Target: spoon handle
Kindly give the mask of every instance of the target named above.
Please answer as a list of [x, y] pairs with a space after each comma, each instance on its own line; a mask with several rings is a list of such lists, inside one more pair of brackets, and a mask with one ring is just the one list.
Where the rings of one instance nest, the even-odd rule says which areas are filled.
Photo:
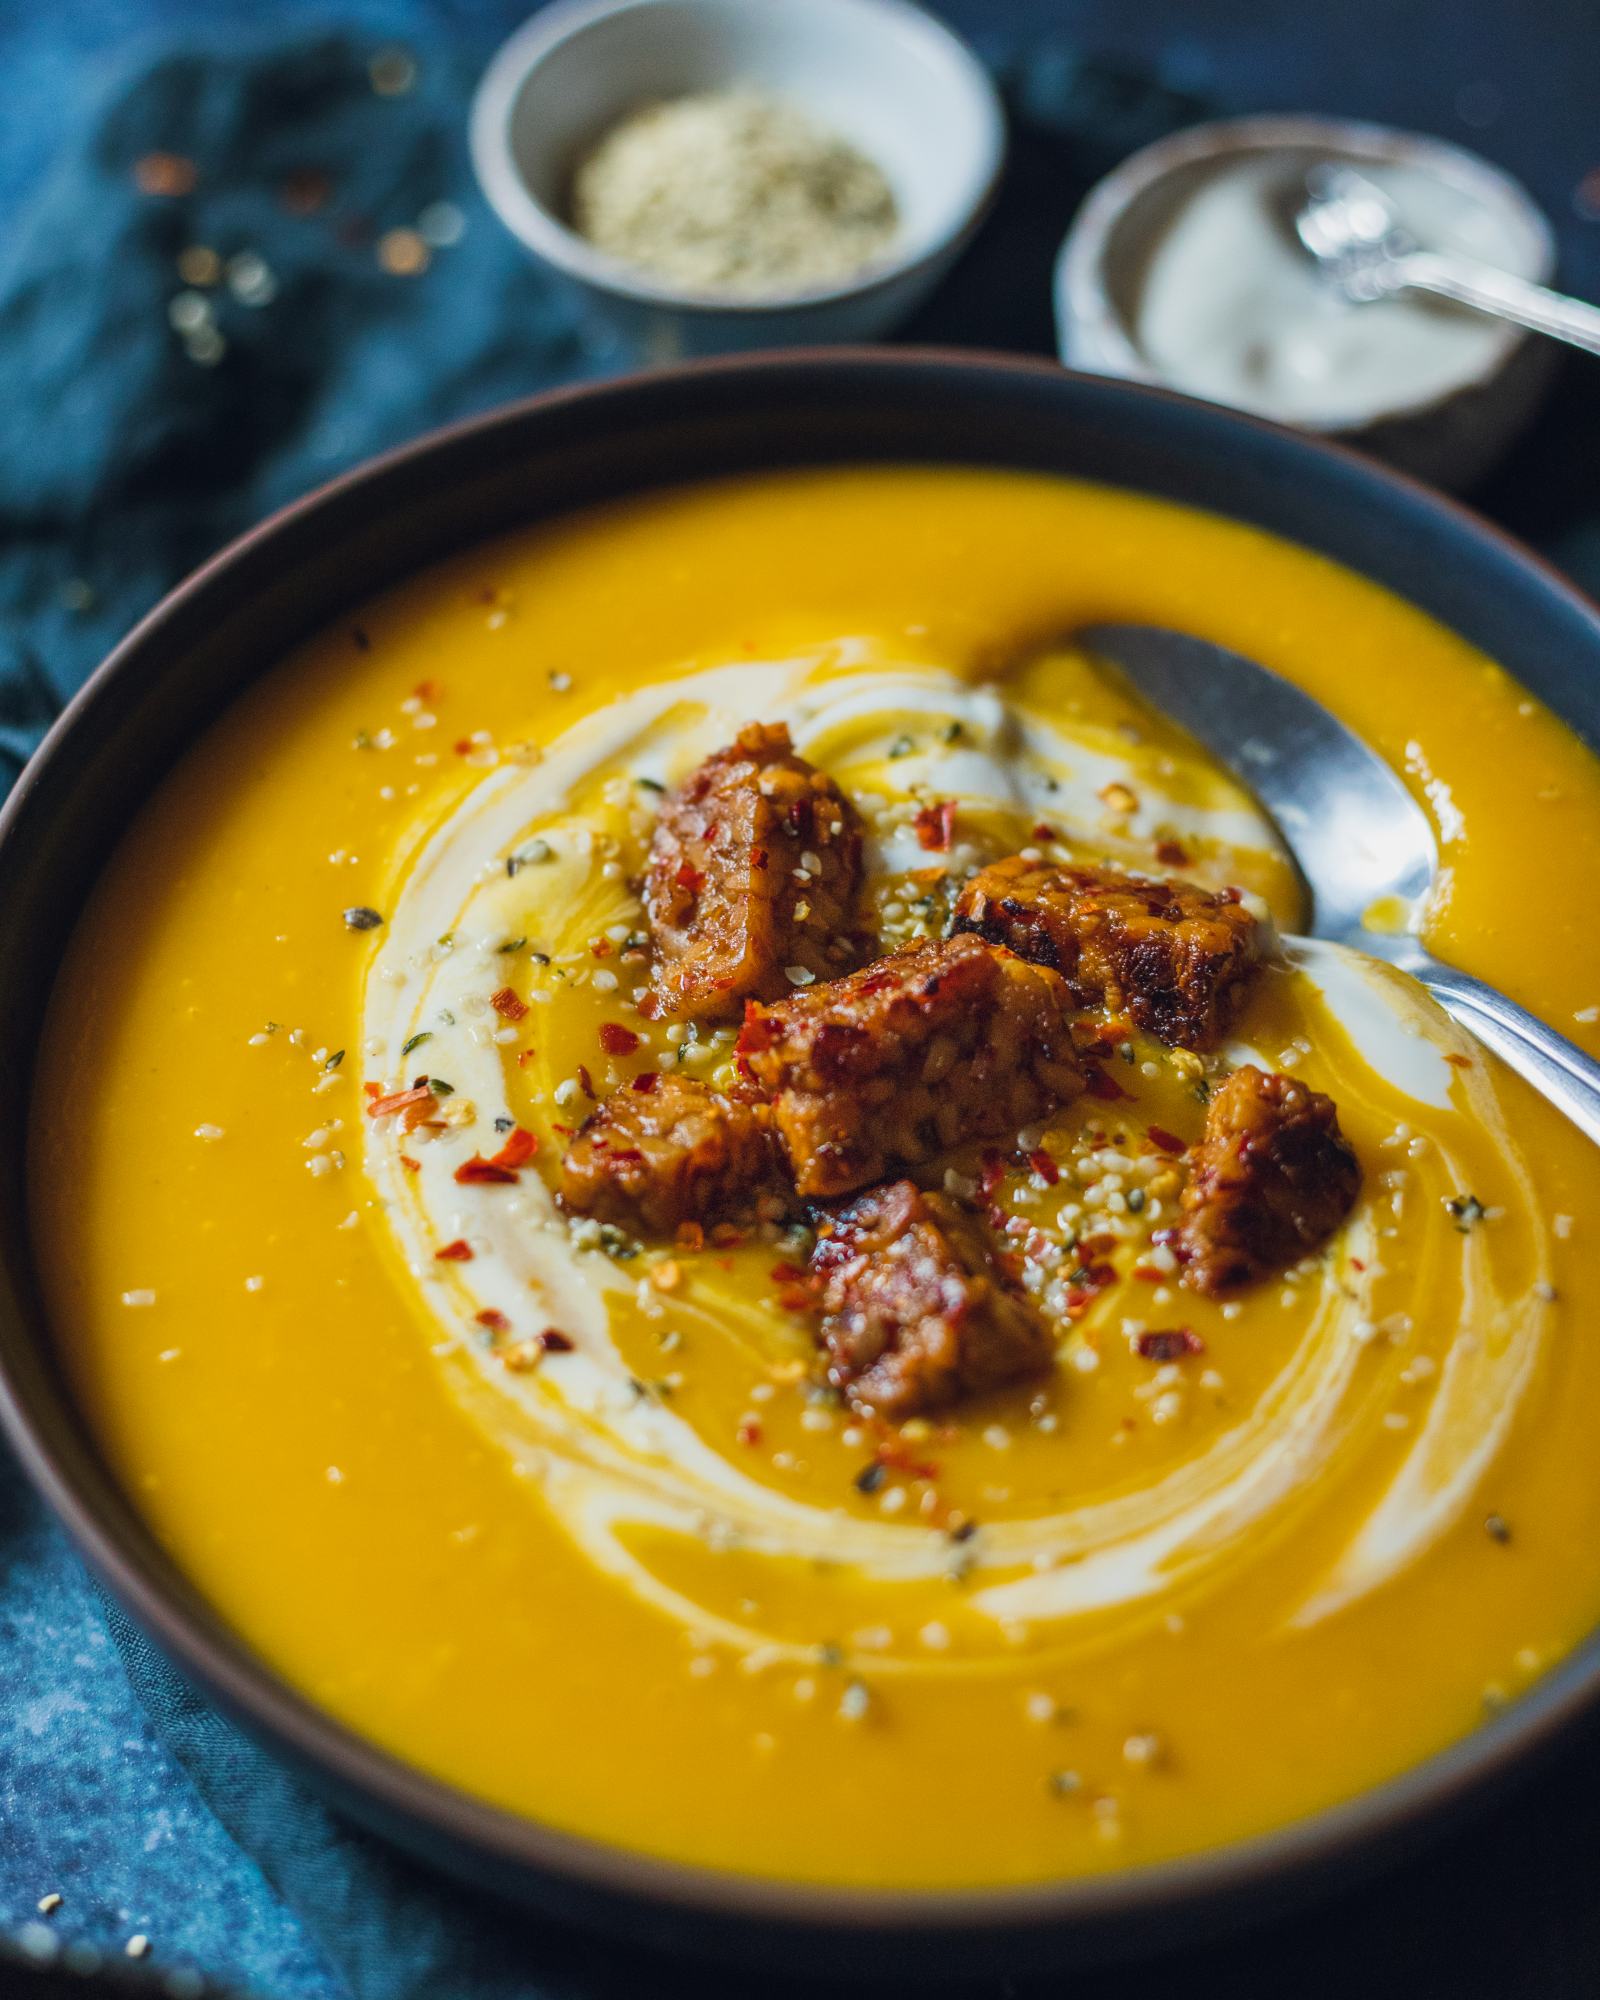
[[1427, 291], [1600, 355], [1600, 308], [1487, 265], [1431, 252], [1415, 251], [1396, 259], [1391, 268], [1395, 287]]
[[1595, 1142], [1600, 1145], [1600, 1063], [1490, 985], [1431, 959], [1416, 976], [1451, 1017], [1521, 1074]]

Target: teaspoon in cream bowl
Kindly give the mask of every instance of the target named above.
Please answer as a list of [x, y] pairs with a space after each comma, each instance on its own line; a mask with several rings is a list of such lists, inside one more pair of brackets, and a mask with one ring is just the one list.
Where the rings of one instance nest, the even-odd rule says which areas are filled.
[[1466, 256], [1423, 248], [1408, 232], [1385, 192], [1350, 167], [1329, 165], [1314, 168], [1306, 178], [1307, 200], [1294, 216], [1295, 234], [1342, 296], [1355, 303], [1372, 303], [1410, 290], [1428, 293], [1600, 355], [1600, 308]]
[[1377, 956], [1416, 979], [1457, 1022], [1534, 1085], [1600, 1145], [1600, 1064], [1499, 990], [1432, 957], [1418, 934], [1437, 877], [1438, 855], [1430, 822], [1392, 769], [1324, 707], [1283, 678], [1243, 656], [1193, 636], [1151, 626], [1104, 624], [1082, 630], [1076, 637], [1095, 657], [1117, 670], [1143, 700], [1188, 732], [1252, 794], [1274, 822], [1309, 892], [1309, 934]]

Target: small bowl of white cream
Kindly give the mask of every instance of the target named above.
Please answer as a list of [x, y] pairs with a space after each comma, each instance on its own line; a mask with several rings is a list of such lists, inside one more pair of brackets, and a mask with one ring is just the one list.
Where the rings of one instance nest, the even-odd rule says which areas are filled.
[[1548, 380], [1553, 359], [1545, 344], [1498, 320], [1417, 293], [1353, 304], [1330, 285], [1295, 235], [1293, 216], [1306, 199], [1306, 173], [1317, 165], [1349, 163], [1385, 193], [1416, 241], [1547, 283], [1556, 257], [1548, 220], [1519, 183], [1477, 156], [1441, 141], [1358, 123], [1294, 116], [1241, 118], [1192, 128], [1132, 155], [1090, 193], [1063, 246], [1055, 273], [1057, 322], [1062, 360], [1081, 369], [1154, 382], [1305, 430], [1359, 444], [1438, 484], [1461, 487], [1480, 477], [1530, 417]]

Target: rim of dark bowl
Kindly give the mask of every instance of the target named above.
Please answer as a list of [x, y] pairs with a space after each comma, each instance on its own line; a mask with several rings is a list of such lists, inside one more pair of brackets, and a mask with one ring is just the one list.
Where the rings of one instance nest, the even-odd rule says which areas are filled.
[[[97, 869], [65, 839], [63, 806], [138, 722], [147, 730], [130, 795], [147, 798], [182, 748], [293, 643], [272, 637], [234, 683], [166, 704], [156, 698], [209, 632], [255, 617], [265, 593], [365, 539], [367, 569], [346, 566], [297, 612], [307, 633], [449, 550], [601, 500], [758, 469], [915, 460], [1046, 471], [1147, 491], [1259, 525], [1361, 571], [1454, 625], [1524, 681], [1593, 745], [1600, 742], [1600, 610], [1537, 556], [1460, 505], [1349, 450], [1156, 387], [1067, 371], [1049, 362], [972, 350], [834, 348], [728, 358], [553, 391], [456, 423], [358, 467], [278, 512], [214, 556], [150, 611], [72, 699], [0, 811], [0, 934], [17, 937], [67, 880], [82, 889]], [[1292, 1907], [1371, 1870], [1536, 1765], [1600, 1698], [1600, 1629], [1495, 1719], [1385, 1783], [1273, 1830], [1193, 1855], [1089, 1877], [974, 1889], [862, 1888], [682, 1864], [527, 1818], [469, 1795], [376, 1746], [301, 1696], [219, 1618], [169, 1560], [98, 1456], [51, 1357], [52, 1336], [34, 1287], [23, 1165], [35, 1040], [73, 912], [52, 916], [42, 951], [0, 959], [0, 1069], [12, 1106], [0, 1131], [0, 1426], [30, 1476], [108, 1589], [191, 1680], [366, 1824], [460, 1876], [561, 1918], [619, 1929], [645, 1944], [741, 1959], [869, 1968], [875, 1941], [902, 1967], [949, 1973], [1145, 1951]], [[559, 497], [472, 505], [472, 483], [523, 478], [541, 451]], [[461, 506], [407, 554], [403, 503], [433, 496], [445, 520], [453, 493]], [[588, 452], [584, 479], [554, 480], [559, 460]]]

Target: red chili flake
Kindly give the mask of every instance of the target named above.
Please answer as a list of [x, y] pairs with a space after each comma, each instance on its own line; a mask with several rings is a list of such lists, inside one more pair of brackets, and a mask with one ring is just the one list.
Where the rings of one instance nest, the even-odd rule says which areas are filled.
[[1164, 839], [1157, 842], [1154, 849], [1157, 860], [1167, 866], [1180, 867], [1189, 865], [1191, 857], [1180, 842], [1170, 839]]
[[641, 1094], [653, 1094], [657, 1088], [660, 1074], [656, 1071], [642, 1071], [632, 1079], [631, 1088]]
[[756, 1002], [747, 1001], [745, 1015], [735, 1046], [738, 1052], [746, 1054], [765, 1050], [777, 1039], [780, 1031], [776, 1024], [761, 1015]]
[[1453, 1066], [1460, 1068], [1473, 1067], [1473, 1059], [1463, 1054], [1450, 1052], [1445, 1054], [1444, 1060]]
[[464, 1238], [457, 1238], [434, 1252], [435, 1260], [458, 1262], [472, 1261], [475, 1254], [469, 1243]]
[[1094, 1063], [1084, 1065], [1086, 1088], [1091, 1096], [1101, 1101], [1132, 1100], [1132, 1093], [1127, 1091], [1107, 1072]]
[[745, 1083], [755, 1085], [757, 1080], [747, 1056], [735, 1053], [734, 1064], [736, 1072]]
[[563, 1138], [569, 1138], [573, 1136], [575, 1129], [565, 1124], [552, 1121], [552, 1129]]
[[460, 1164], [455, 1171], [454, 1180], [460, 1184], [503, 1184], [514, 1183], [519, 1179], [516, 1170], [501, 1167], [475, 1153], [472, 1158]]
[[554, 1353], [570, 1352], [574, 1350], [574, 1344], [570, 1337], [554, 1327], [545, 1329], [538, 1335], [538, 1343], [545, 1352]]
[[941, 852], [948, 851], [953, 844], [957, 810], [955, 802], [946, 801], [938, 804], [924, 807], [914, 816], [913, 825], [919, 843], [924, 850]]
[[1348, 1260], [1352, 1269], [1358, 1272], [1365, 1272], [1366, 1268], [1365, 1260], [1352, 1256]]
[[614, 947], [610, 939], [601, 937], [590, 941], [590, 955], [598, 959], [605, 959], [612, 955]]
[[[729, 1223], [719, 1223], [714, 1225], [710, 1233], [711, 1242], [719, 1248], [731, 1248], [740, 1246], [748, 1239], [749, 1231]], [[724, 1268], [731, 1268], [731, 1262], [724, 1262]]]
[[1046, 823], [1041, 822], [1032, 828], [1032, 837], [1035, 841], [1054, 842], [1060, 839], [1058, 831], [1053, 827]]
[[1166, 1129], [1156, 1125], [1152, 1125], [1147, 1128], [1148, 1138], [1161, 1150], [1170, 1154], [1181, 1154], [1187, 1150], [1186, 1143], [1179, 1137]]
[[488, 1165], [514, 1171], [524, 1165], [537, 1151], [537, 1139], [533, 1134], [517, 1125], [511, 1132], [498, 1152], [489, 1158]]
[[420, 1161], [410, 1156], [402, 1154], [398, 1156], [402, 1165], [406, 1170], [415, 1173], [420, 1171]]
[[475, 1314], [476, 1322], [487, 1329], [498, 1332], [503, 1332], [509, 1330], [510, 1322], [506, 1315], [497, 1309], [486, 1308]]
[[940, 1469], [936, 1462], [915, 1459], [905, 1445], [894, 1439], [886, 1439], [878, 1444], [874, 1453], [877, 1462], [910, 1478], [931, 1480], [938, 1479]]
[[675, 885], [685, 890], [691, 895], [697, 895], [703, 885], [704, 876], [686, 860], [679, 865], [674, 877]]
[[1061, 1177], [1058, 1164], [1048, 1152], [1041, 1148], [1028, 1153], [1028, 1164], [1049, 1185], [1056, 1185]]
[[1006, 1163], [1000, 1152], [992, 1148], [985, 1148], [980, 1155], [979, 1172], [980, 1189], [986, 1200], [1005, 1177]]
[[454, 754], [464, 757], [470, 754], [474, 746], [470, 738], [462, 738], [455, 741], [453, 748]]
[[796, 1286], [785, 1286], [777, 1292], [777, 1302], [782, 1310], [796, 1314], [809, 1313], [817, 1308], [817, 1300], [809, 1290]]
[[769, 867], [769, 856], [767, 850], [763, 848], [757, 848], [752, 852], [751, 865], [755, 870], [765, 872]]
[[518, 1052], [516, 1060], [519, 1068], [525, 1068], [535, 1059], [535, 1051], [530, 1048], [523, 1048]]
[[633, 1053], [640, 1044], [640, 1035], [619, 1024], [604, 1021], [599, 1027], [598, 1038], [602, 1050], [609, 1055], [622, 1056]]
[[530, 1011], [528, 1004], [522, 1000], [511, 986], [507, 985], [495, 991], [491, 998], [491, 1005], [500, 1016], [509, 1022], [521, 1021]]
[[370, 1098], [376, 1098], [383, 1094], [381, 1085], [374, 1081], [368, 1080], [363, 1082], [362, 1087], [364, 1094]]
[[753, 1446], [761, 1442], [763, 1429], [758, 1421], [747, 1419], [738, 1425], [736, 1435], [739, 1443], [746, 1446]]
[[1078, 1273], [1080, 1282], [1069, 1288], [1067, 1295], [1067, 1313], [1069, 1318], [1076, 1318], [1086, 1311], [1098, 1294], [1116, 1281], [1116, 1271], [1108, 1264], [1099, 1263], [1084, 1268]]
[[769, 1276], [774, 1282], [787, 1284], [804, 1283], [808, 1274], [803, 1268], [786, 1261], [779, 1261], [770, 1268]]
[[597, 1101], [590, 1074], [586, 1066], [579, 1064], [576, 1068], [576, 1075], [583, 1093], [592, 1101]]
[[1139, 1265], [1134, 1267], [1130, 1275], [1137, 1281], [1155, 1284], [1163, 1283], [1171, 1274], [1152, 1266]]
[[366, 1106], [369, 1117], [382, 1117], [405, 1111], [413, 1107], [432, 1104], [434, 1095], [427, 1081], [423, 1080], [410, 1088], [374, 1099]]
[[1182, 1326], [1174, 1329], [1150, 1330], [1138, 1335], [1135, 1344], [1137, 1353], [1142, 1358], [1160, 1363], [1172, 1362], [1205, 1352], [1205, 1341], [1189, 1327]]

